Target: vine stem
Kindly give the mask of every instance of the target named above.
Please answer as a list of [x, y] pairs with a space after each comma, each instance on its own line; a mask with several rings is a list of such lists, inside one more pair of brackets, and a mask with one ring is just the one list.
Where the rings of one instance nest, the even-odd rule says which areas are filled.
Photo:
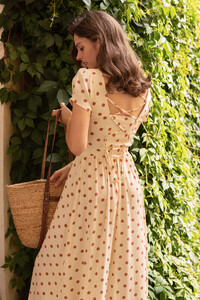
[[4, 59], [7, 59], [6, 53], [7, 49], [7, 45], [10, 39], [11, 31], [12, 30], [9, 30], [7, 42], [5, 43], [6, 45], [4, 49]]

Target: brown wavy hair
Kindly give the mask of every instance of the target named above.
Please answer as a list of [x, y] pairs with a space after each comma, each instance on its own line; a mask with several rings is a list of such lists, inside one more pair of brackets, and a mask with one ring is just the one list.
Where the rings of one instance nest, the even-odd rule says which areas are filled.
[[[68, 28], [69, 33], [73, 36], [75, 34], [88, 39], [93, 42], [100, 40], [100, 49], [97, 58], [97, 63], [100, 70], [109, 76], [109, 80], [105, 88], [111, 93], [115, 89], [119, 92], [124, 92], [136, 97], [145, 92], [151, 85], [151, 75], [149, 74], [145, 78], [140, 60], [129, 44], [128, 39], [119, 22], [106, 12], [97, 10], [88, 12], [87, 12], [78, 16]], [[73, 59], [78, 66], [81, 67], [81, 62], [76, 60], [77, 50], [74, 44], [71, 52]]]

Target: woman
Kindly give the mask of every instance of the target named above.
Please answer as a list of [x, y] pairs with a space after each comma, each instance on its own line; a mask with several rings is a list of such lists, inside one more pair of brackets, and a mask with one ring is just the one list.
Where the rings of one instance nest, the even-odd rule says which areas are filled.
[[[29, 296], [29, 300], [37, 299], [102, 300], [114, 299], [143, 300], [148, 298], [148, 260], [146, 227], [143, 198], [143, 194], [136, 168], [128, 149], [131, 144], [140, 124], [147, 119], [151, 100], [150, 90], [151, 82], [150, 75], [145, 78], [137, 58], [131, 49], [124, 33], [119, 23], [107, 13], [100, 11], [94, 11], [86, 13], [75, 20], [69, 28], [69, 33], [73, 36], [74, 44], [72, 52], [75, 62], [81, 67], [72, 81], [73, 93], [70, 102], [73, 107], [72, 112], [62, 103], [60, 121], [66, 125], [66, 141], [70, 149], [76, 156], [74, 161], [52, 175], [51, 179], [57, 185], [66, 180], [65, 186], [56, 210], [55, 214], [35, 263]], [[56, 115], [58, 111], [54, 110], [52, 116]]]

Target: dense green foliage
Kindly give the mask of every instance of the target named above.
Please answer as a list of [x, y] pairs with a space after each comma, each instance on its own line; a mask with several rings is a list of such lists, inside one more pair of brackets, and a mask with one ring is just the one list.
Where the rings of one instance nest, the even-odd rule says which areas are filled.
[[[77, 13], [85, 9], [101, 9], [110, 13], [120, 21], [127, 33], [132, 46], [141, 58], [145, 70], [151, 73], [153, 81], [152, 92], [153, 103], [147, 123], [141, 125], [130, 151], [136, 164], [144, 189], [149, 246], [149, 299], [200, 299], [199, 271], [200, 247], [199, 238], [198, 166], [199, 158], [197, 133], [199, 129], [198, 98], [200, 81], [199, 70], [199, 29], [198, 0], [156, 0], [150, 1], [126, 0], [82, 0], [66, 1], [6, 0], [3, 12], [0, 17], [0, 24], [4, 29], [2, 40], [5, 45], [5, 58], [0, 61], [0, 81], [4, 83], [11, 81], [13, 86], [18, 81], [22, 86], [20, 94], [12, 90], [12, 86], [0, 89], [1, 102], [11, 102], [12, 123], [16, 126], [16, 133], [11, 137], [8, 151], [13, 157], [11, 176], [13, 183], [39, 178], [48, 115], [52, 109], [59, 106], [59, 100], [67, 103], [71, 93], [71, 81], [76, 71], [69, 53], [72, 38], [67, 35], [67, 27]], [[23, 247], [18, 240], [11, 218], [7, 235], [12, 236], [11, 242], [17, 244], [18, 250], [8, 257], [4, 266], [13, 270], [17, 276], [12, 282], [21, 292], [21, 300], [26, 299], [28, 291], [25, 290], [30, 282], [31, 269], [37, 251]], [[53, 170], [63, 166], [68, 160], [63, 129], [60, 124], [56, 141]]]

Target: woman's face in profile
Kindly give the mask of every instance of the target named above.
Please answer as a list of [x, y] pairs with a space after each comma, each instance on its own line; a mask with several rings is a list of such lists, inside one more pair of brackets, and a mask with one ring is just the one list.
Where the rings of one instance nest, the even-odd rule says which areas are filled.
[[78, 35], [74, 34], [74, 43], [77, 50], [77, 54], [76, 59], [81, 62], [82, 67], [84, 67], [90, 69], [95, 68], [93, 69], [98, 68], [97, 61], [97, 56], [99, 52], [100, 45], [100, 41], [98, 40], [94, 42], [93, 42], [88, 39], [84, 37], [79, 37]]

